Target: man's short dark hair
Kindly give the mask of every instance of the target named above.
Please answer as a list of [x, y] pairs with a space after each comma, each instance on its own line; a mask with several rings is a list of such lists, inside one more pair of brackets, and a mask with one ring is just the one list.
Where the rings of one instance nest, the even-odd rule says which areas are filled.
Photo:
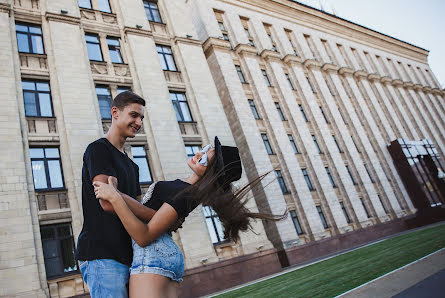
[[130, 91], [124, 91], [117, 95], [114, 99], [112, 105], [112, 107], [116, 107], [120, 110], [122, 110], [128, 105], [134, 103], [144, 106], [146, 105], [146, 103], [144, 99], [138, 95]]

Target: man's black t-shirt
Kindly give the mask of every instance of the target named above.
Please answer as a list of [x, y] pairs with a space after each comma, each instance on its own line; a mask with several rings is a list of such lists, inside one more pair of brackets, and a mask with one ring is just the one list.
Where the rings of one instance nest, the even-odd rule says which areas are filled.
[[190, 184], [179, 179], [172, 181], [162, 181], [158, 182], [155, 186], [150, 200], [145, 203], [144, 205], [157, 211], [161, 207], [163, 203], [167, 203], [175, 209], [178, 214], [178, 218], [183, 218], [187, 217], [190, 212], [197, 207], [197, 204], [186, 194], [176, 197], [177, 194], [187, 188]]
[[104, 211], [94, 193], [94, 188], [92, 184], [92, 179], [96, 176], [102, 174], [118, 178], [118, 189], [123, 193], [135, 198], [141, 194], [139, 182], [139, 170], [137, 165], [125, 154], [121, 152], [115, 147], [105, 138], [101, 138], [88, 146], [84, 154], [83, 160], [82, 177], [82, 202], [84, 222], [83, 227], [78, 239], [78, 243], [76, 253], [76, 259], [80, 260], [113, 259], [126, 265], [131, 265], [132, 259], [132, 252], [131, 239], [117, 215]]

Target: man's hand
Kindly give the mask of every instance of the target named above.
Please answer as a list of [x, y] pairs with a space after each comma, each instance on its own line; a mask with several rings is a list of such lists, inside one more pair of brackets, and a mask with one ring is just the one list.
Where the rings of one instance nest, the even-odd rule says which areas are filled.
[[178, 218], [176, 221], [169, 229], [170, 232], [175, 232], [180, 228], [182, 228], [182, 224], [184, 223], [185, 219], [186, 218]]

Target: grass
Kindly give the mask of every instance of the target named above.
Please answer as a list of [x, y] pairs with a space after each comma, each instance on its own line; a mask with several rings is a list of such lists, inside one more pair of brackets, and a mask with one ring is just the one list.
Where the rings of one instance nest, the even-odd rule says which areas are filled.
[[295, 297], [332, 297], [340, 294], [403, 266], [433, 252], [445, 247], [445, 223], [437, 226], [415, 231], [376, 243], [332, 258], [270, 279], [222, 294], [217, 297]]

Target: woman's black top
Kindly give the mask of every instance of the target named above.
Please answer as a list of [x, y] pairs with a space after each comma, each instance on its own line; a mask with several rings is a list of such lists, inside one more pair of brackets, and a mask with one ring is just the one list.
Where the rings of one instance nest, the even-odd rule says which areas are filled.
[[145, 203], [144, 205], [155, 210], [159, 210], [163, 203], [167, 203], [173, 207], [178, 214], [178, 218], [183, 218], [187, 217], [190, 212], [197, 207], [197, 204], [193, 201], [189, 195], [185, 194], [179, 196], [175, 196], [185, 189], [190, 186], [190, 184], [179, 179], [172, 181], [159, 181], [155, 186], [150, 200]]

